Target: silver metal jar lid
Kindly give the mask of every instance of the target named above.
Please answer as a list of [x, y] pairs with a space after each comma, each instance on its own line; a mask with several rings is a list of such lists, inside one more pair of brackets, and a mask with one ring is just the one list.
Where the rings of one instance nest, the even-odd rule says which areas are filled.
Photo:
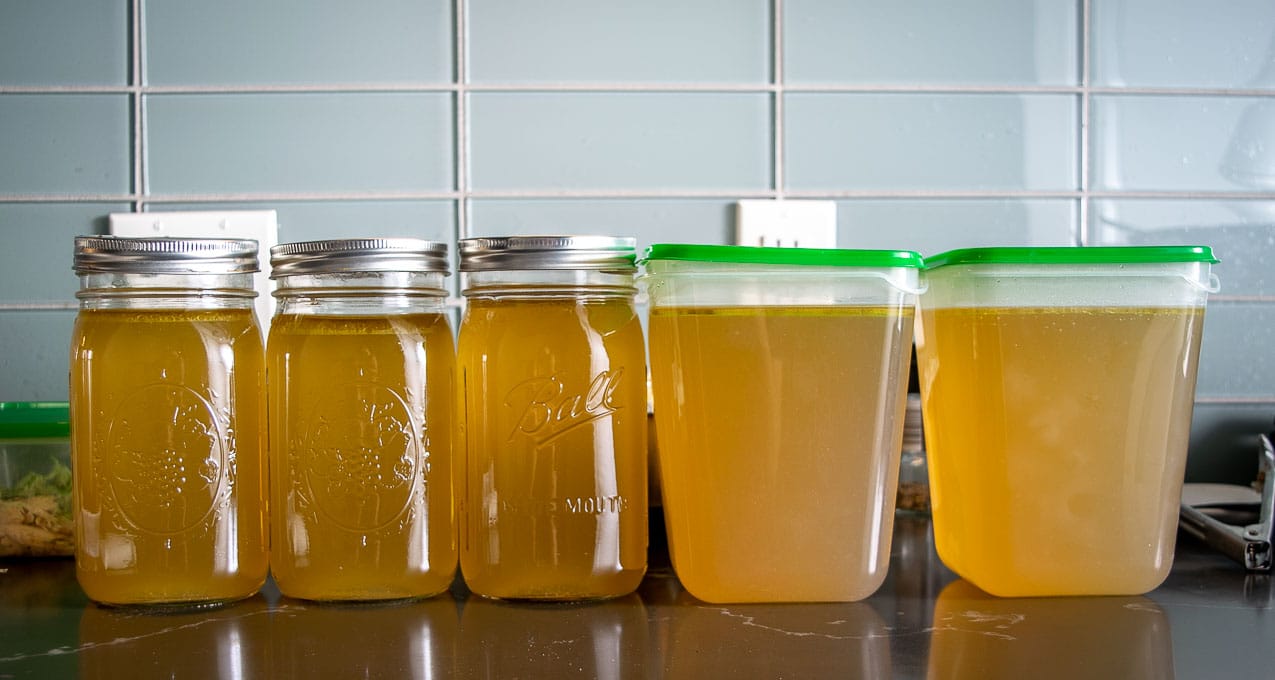
[[628, 237], [590, 236], [508, 236], [463, 239], [459, 243], [460, 271], [467, 272], [509, 270], [636, 270], [636, 239]]
[[372, 272], [438, 272], [449, 275], [448, 248], [446, 243], [410, 238], [365, 238], [312, 241], [281, 244], [270, 248], [270, 259], [272, 267], [271, 278], [299, 275]]
[[102, 273], [176, 274], [228, 274], [259, 272], [258, 241], [250, 239], [230, 239], [161, 237], [81, 236], [75, 238], [73, 270], [79, 274]]

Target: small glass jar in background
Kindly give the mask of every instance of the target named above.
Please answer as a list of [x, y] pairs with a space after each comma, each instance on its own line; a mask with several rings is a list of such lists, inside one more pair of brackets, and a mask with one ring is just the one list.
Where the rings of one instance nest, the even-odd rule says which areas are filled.
[[461, 240], [460, 270], [469, 274], [464, 291], [468, 303], [458, 340], [466, 455], [461, 507], [461, 568], [470, 590], [485, 597], [516, 599], [577, 600], [617, 597], [634, 591], [646, 570], [647, 494], [645, 351], [641, 326], [634, 308], [635, 240], [595, 236], [516, 236]]
[[89, 598], [109, 604], [188, 604], [232, 601], [255, 594], [267, 578], [267, 541], [265, 488], [265, 377], [261, 334], [253, 309], [253, 272], [258, 271], [258, 244], [249, 239], [125, 238], [106, 236], [75, 239], [74, 268], [80, 278], [80, 310], [73, 329], [70, 368], [70, 400], [77, 577]]
[[452, 329], [446, 309], [447, 244], [404, 238], [378, 238], [287, 243], [271, 248], [272, 276], [277, 282], [278, 308], [270, 329], [267, 353], [271, 434], [272, 573], [283, 595], [310, 600], [390, 600], [431, 596], [447, 589], [455, 575], [457, 556], [453, 490], [453, 463], [455, 352]]

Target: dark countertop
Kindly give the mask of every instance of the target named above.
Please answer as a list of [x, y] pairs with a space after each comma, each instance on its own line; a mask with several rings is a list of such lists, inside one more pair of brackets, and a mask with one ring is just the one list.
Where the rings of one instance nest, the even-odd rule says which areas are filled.
[[900, 515], [897, 519], [889, 579], [875, 595], [861, 603], [798, 605], [709, 605], [684, 593], [659, 550], [653, 551], [652, 568], [636, 594], [614, 601], [582, 605], [503, 604], [468, 595], [460, 582], [449, 595], [414, 603], [370, 606], [316, 605], [281, 598], [271, 584], [256, 598], [218, 609], [162, 613], [103, 608], [89, 603], [76, 584], [72, 560], [0, 561], [0, 678], [127, 677], [315, 678], [320, 677], [419, 678], [459, 677], [730, 678], [896, 677], [901, 678], [1275, 678], [1275, 621], [1269, 576], [1254, 576], [1185, 535], [1180, 537], [1174, 569], [1164, 586], [1143, 597], [999, 599], [983, 595], [945, 569], [935, 557], [928, 518]]

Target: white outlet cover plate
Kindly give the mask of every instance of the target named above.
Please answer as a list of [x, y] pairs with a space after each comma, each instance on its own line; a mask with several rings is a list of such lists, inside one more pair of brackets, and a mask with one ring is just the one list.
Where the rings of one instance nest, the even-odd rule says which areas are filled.
[[254, 277], [254, 286], [257, 291], [256, 310], [263, 329], [267, 328], [274, 311], [274, 300], [271, 295], [272, 287], [269, 277], [269, 249], [278, 243], [277, 213], [272, 210], [256, 211], [193, 211], [171, 212], [109, 213], [109, 230], [112, 235], [131, 237], [194, 237], [217, 238], [247, 238], [257, 240], [262, 268]]
[[736, 244], [750, 246], [820, 248], [837, 248], [836, 201], [804, 200], [782, 200], [742, 200], [738, 202], [736, 214]]

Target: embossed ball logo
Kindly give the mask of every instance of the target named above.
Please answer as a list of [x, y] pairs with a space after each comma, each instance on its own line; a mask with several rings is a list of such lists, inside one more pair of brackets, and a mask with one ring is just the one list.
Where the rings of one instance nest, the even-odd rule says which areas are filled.
[[109, 488], [123, 520], [141, 532], [163, 535], [180, 534], [201, 524], [213, 510], [226, 484], [227, 461], [225, 441], [217, 425], [213, 408], [201, 395], [183, 386], [156, 384], [141, 388], [122, 401], [110, 424], [106, 451], [101, 461]]
[[622, 408], [616, 397], [625, 368], [619, 367], [612, 370], [603, 370], [596, 375], [584, 390], [573, 391], [567, 387], [569, 380], [556, 373], [546, 377], [537, 376], [518, 383], [507, 393], [504, 404], [519, 414], [515, 425], [508, 438], [511, 443], [520, 434], [529, 437], [540, 447], [580, 427], [611, 415]]
[[386, 527], [402, 516], [409, 506], [422, 462], [421, 437], [404, 399], [396, 392], [384, 386], [365, 384], [349, 384], [336, 387], [320, 399], [306, 421], [300, 424], [300, 436], [291, 447], [295, 473], [304, 484], [303, 493], [326, 518], [336, 525], [351, 531], [368, 532]]

